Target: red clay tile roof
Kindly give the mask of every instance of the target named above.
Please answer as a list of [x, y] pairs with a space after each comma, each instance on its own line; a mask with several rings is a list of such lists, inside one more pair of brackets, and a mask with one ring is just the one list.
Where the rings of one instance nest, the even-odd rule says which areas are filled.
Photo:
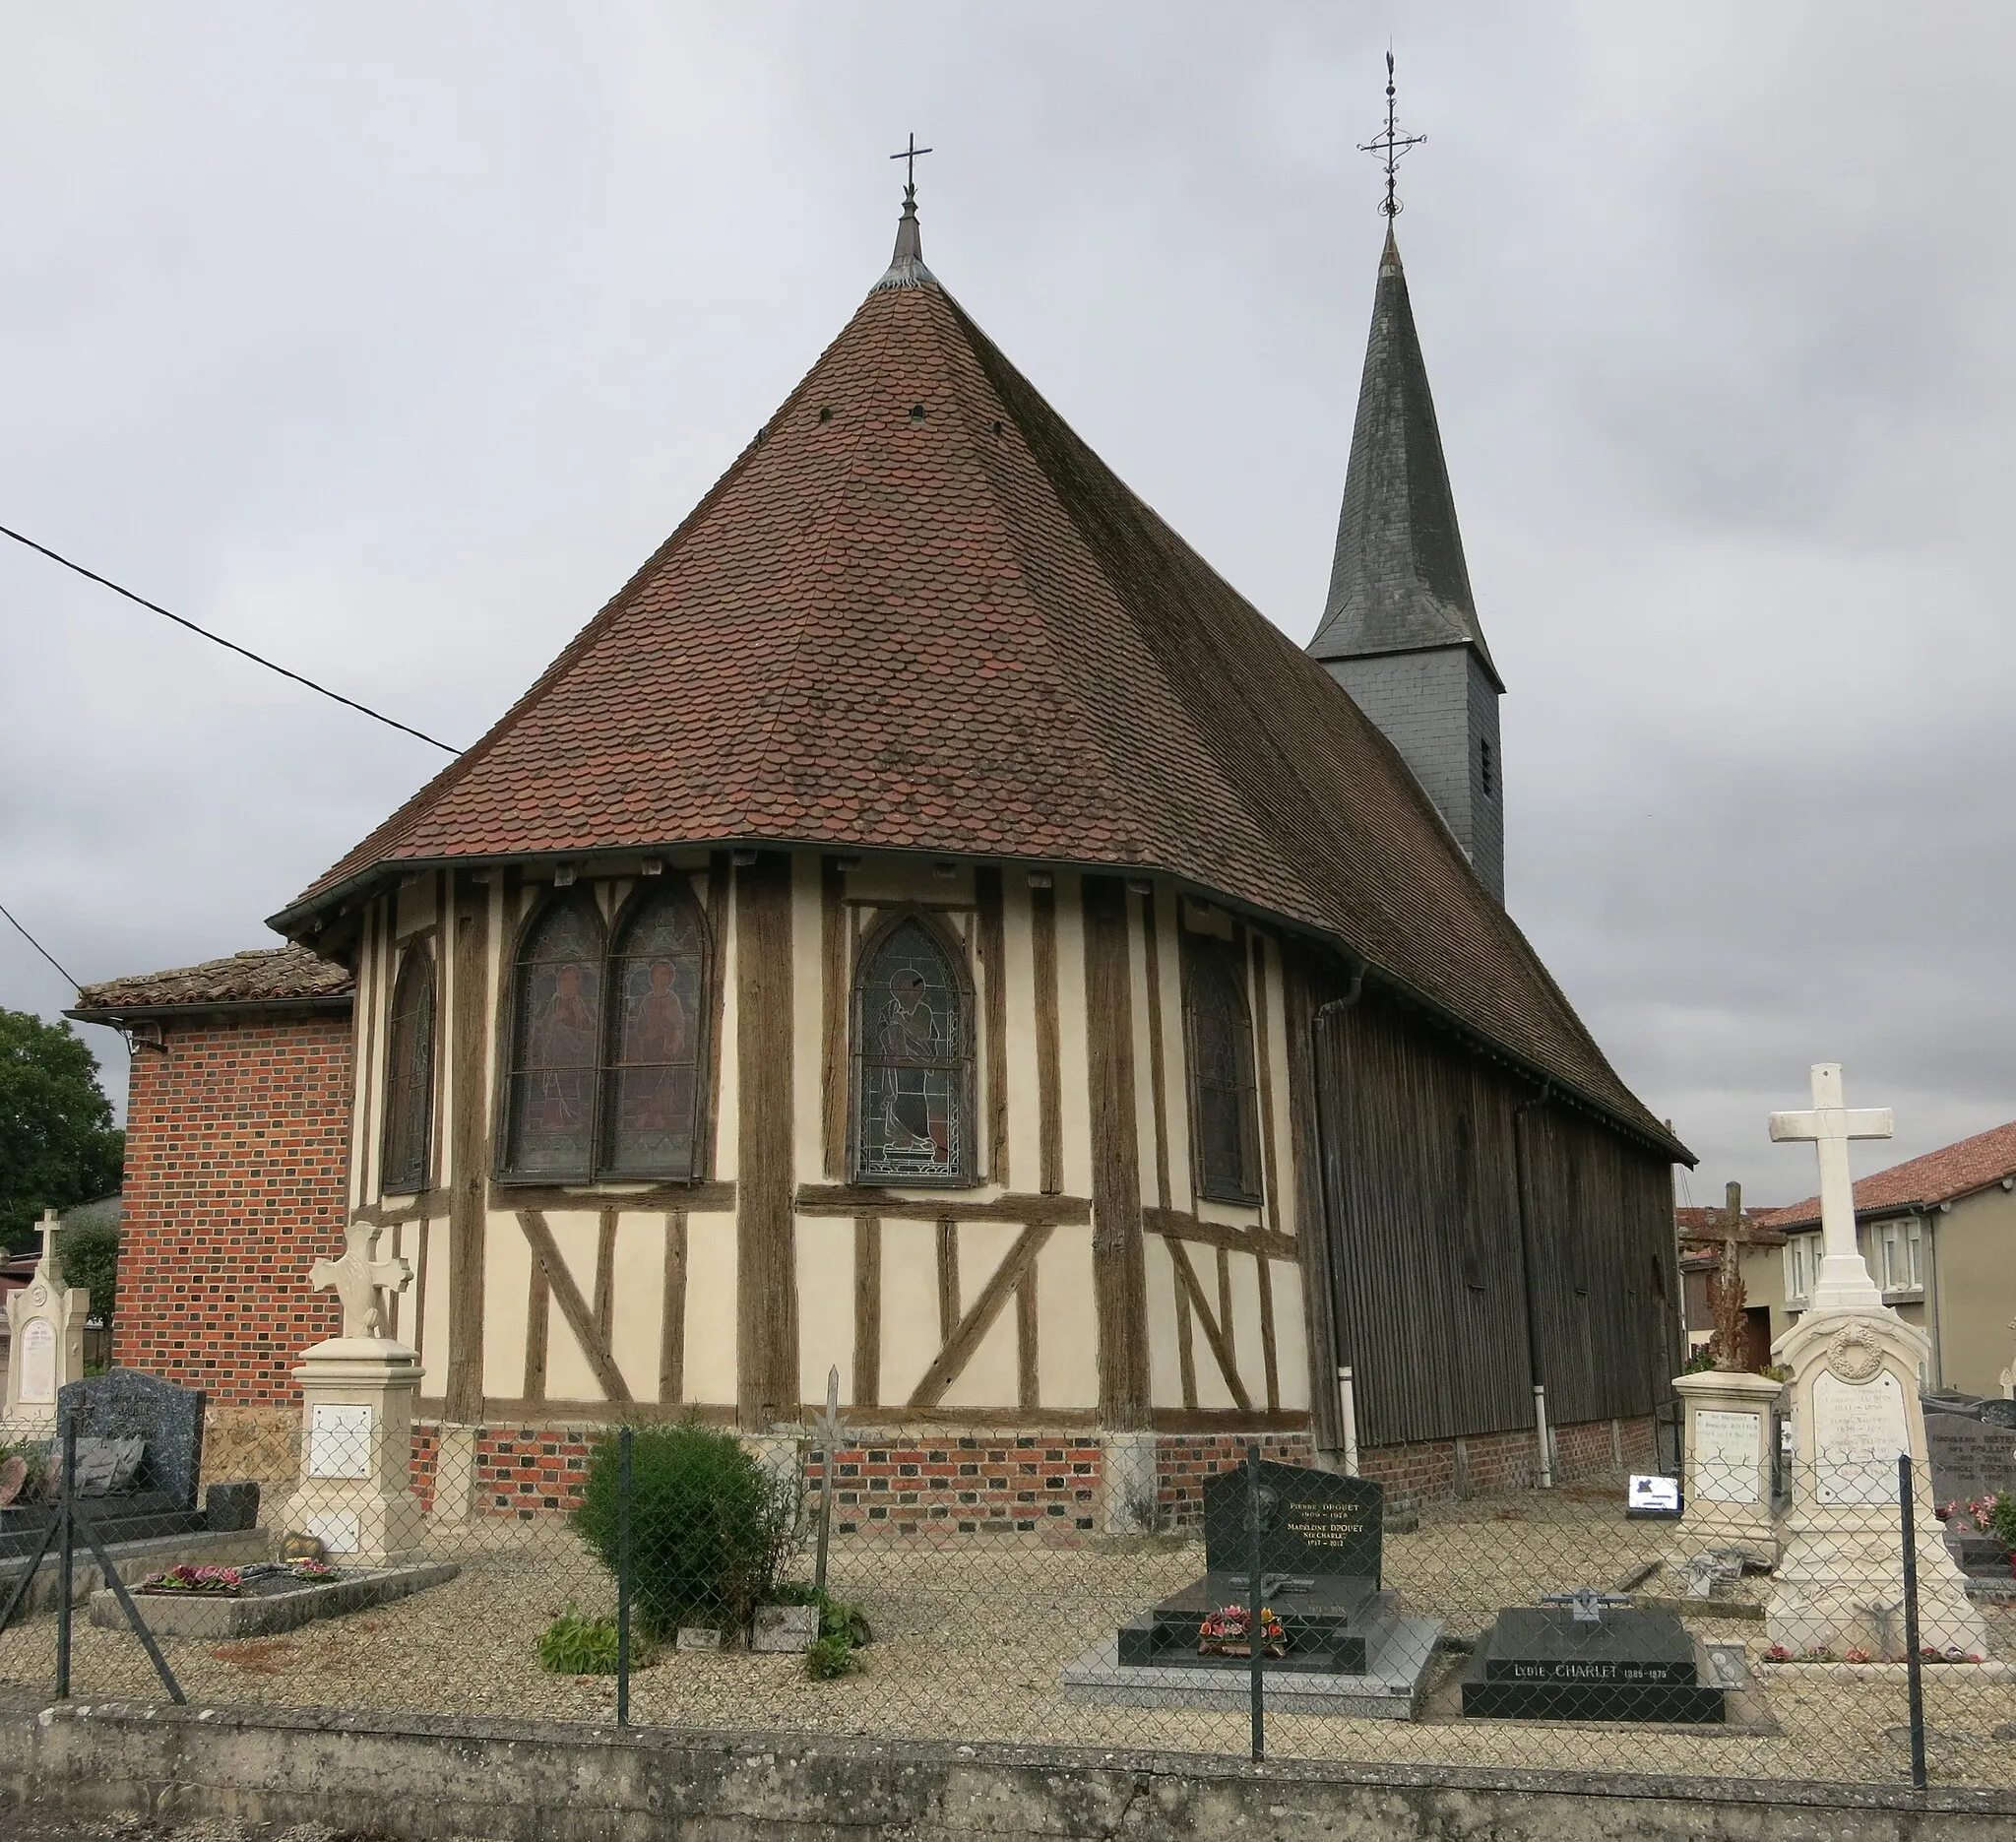
[[296, 944], [243, 951], [232, 956], [190, 967], [107, 981], [81, 988], [79, 1005], [68, 1014], [94, 1020], [100, 1015], [177, 1007], [202, 1008], [235, 1005], [347, 999], [354, 989], [351, 972]]
[[1382, 975], [1655, 1142], [1686, 1155], [1619, 1081], [1517, 928], [1480, 883], [1400, 757], [1328, 675], [1238, 595], [1114, 476], [919, 266], [921, 284], [874, 289], [794, 393], [682, 525], [486, 735], [273, 921], [293, 935], [338, 896], [394, 865], [743, 840], [1163, 870], [1343, 942]]
[[[2016, 1175], [2016, 1122], [2009, 1122], [1865, 1177], [1853, 1186], [1858, 1216], [1918, 1205], [1931, 1206], [1961, 1197]], [[1771, 1213], [1765, 1219], [1767, 1226], [1782, 1230], [1809, 1226], [1821, 1219], [1818, 1195]]]

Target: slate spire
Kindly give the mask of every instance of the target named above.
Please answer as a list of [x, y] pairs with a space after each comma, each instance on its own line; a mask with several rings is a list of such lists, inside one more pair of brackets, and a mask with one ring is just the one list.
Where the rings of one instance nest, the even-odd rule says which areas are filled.
[[1477, 616], [1433, 404], [1396, 238], [1389, 222], [1380, 267], [1324, 615], [1308, 652], [1320, 661], [1459, 645], [1472, 648], [1497, 689], [1502, 688]]
[[1397, 748], [1493, 897], [1504, 901], [1502, 787], [1498, 701], [1504, 689], [1477, 615], [1431, 395], [1402, 265], [1389, 215], [1324, 613], [1308, 651]]

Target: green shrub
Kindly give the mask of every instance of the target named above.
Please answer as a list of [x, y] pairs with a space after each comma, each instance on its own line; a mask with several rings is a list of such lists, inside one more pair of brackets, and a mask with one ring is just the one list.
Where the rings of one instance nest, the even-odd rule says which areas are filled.
[[2016, 1495], [2006, 1492], [1997, 1492], [1993, 1497], [1986, 1530], [2011, 1549], [2016, 1551]]
[[[631, 1535], [632, 1598], [640, 1629], [648, 1640], [669, 1639], [681, 1623], [713, 1624], [732, 1633], [746, 1628], [755, 1606], [769, 1597], [791, 1555], [796, 1535], [797, 1493], [793, 1486], [773, 1476], [728, 1432], [691, 1422], [633, 1431]], [[580, 1506], [573, 1513], [574, 1526], [612, 1573], [619, 1563], [619, 1439], [613, 1431], [598, 1441], [591, 1458]]]
[[542, 1666], [551, 1672], [574, 1675], [597, 1675], [615, 1674], [618, 1662], [618, 1629], [615, 1618], [583, 1618], [570, 1606], [537, 1639], [537, 1655]]
[[855, 1646], [846, 1634], [822, 1636], [814, 1642], [805, 1653], [806, 1674], [815, 1682], [839, 1679], [861, 1668]]

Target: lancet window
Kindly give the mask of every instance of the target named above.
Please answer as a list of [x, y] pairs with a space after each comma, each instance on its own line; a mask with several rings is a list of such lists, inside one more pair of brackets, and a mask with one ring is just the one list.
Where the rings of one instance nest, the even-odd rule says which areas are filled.
[[1243, 956], [1235, 946], [1185, 938], [1184, 996], [1194, 1175], [1198, 1193], [1208, 1199], [1253, 1204], [1261, 1199], [1259, 1141], [1255, 1096], [1254, 1043], [1245, 991]]
[[427, 1184], [434, 1087], [435, 971], [430, 942], [423, 936], [408, 945], [395, 982], [387, 1037], [387, 1058], [380, 1185], [381, 1192], [399, 1194], [417, 1192]]
[[696, 1174], [710, 958], [705, 920], [685, 888], [670, 884], [642, 891], [608, 930], [587, 889], [556, 897], [537, 914], [522, 939], [513, 975], [508, 1084], [504, 1100], [502, 1174], [510, 1177], [578, 1180], [604, 1178], [687, 1178]]
[[911, 913], [869, 937], [859, 960], [852, 1000], [852, 1169], [856, 1182], [969, 1186], [975, 1179], [971, 985], [956, 952], [921, 916]]

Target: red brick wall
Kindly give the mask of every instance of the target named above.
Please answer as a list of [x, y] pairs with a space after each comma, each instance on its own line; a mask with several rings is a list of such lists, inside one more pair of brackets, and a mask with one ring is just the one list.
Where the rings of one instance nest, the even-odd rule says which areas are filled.
[[347, 1016], [263, 1016], [166, 1025], [163, 1049], [136, 1048], [130, 1074], [121, 1255], [112, 1361], [209, 1391], [212, 1405], [280, 1406], [297, 1399], [288, 1370], [303, 1348], [339, 1332], [341, 1314], [333, 1293], [309, 1293], [305, 1275], [312, 1260], [341, 1251], [350, 1112], [350, 1024]]
[[1222, 1469], [1243, 1465], [1248, 1445], [1257, 1443], [1265, 1460], [1307, 1466], [1314, 1456], [1309, 1433], [1297, 1431], [1159, 1436], [1157, 1442], [1158, 1495], [1158, 1523], [1165, 1528], [1201, 1529], [1203, 1517], [1202, 1481]]
[[[936, 1442], [846, 1448], [834, 1453], [834, 1528], [841, 1533], [885, 1527], [899, 1535], [925, 1530], [960, 1534], [1083, 1531], [1093, 1529], [1102, 1471], [1102, 1448], [1096, 1439], [1081, 1435], [1002, 1435], [991, 1437], [959, 1437]], [[807, 1462], [807, 1485], [816, 1491], [820, 1480], [816, 1454]]]

